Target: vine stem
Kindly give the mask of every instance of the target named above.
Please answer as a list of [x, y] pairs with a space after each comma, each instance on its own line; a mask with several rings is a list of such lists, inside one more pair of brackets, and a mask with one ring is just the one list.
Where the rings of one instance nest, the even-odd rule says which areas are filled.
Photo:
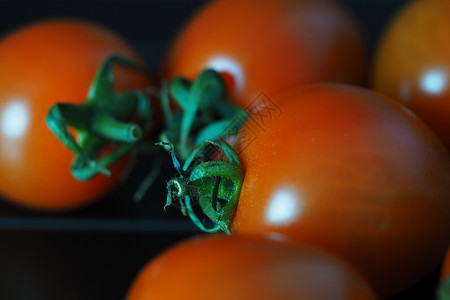
[[[236, 209], [242, 184], [244, 177], [243, 167], [238, 155], [230, 145], [221, 140], [214, 141], [210, 140], [206, 140], [192, 151], [182, 167], [173, 149], [173, 145], [165, 143], [157, 143], [161, 146], [169, 146], [169, 151], [171, 155], [174, 167], [178, 171], [179, 176], [169, 181], [167, 187], [168, 193], [165, 207], [170, 206], [176, 201], [179, 205], [182, 213], [190, 218], [197, 227], [206, 232], [215, 232], [222, 231], [228, 234], [230, 233], [230, 224]], [[210, 227], [201, 219], [193, 206], [192, 199], [197, 199], [201, 213], [214, 224]], [[220, 155], [205, 155], [205, 151], [212, 146], [218, 149]], [[221, 159], [216, 161], [216, 157]]]
[[[89, 89], [85, 103], [80, 104], [62, 103], [57, 103], [49, 109], [46, 121], [49, 128], [62, 143], [76, 155], [71, 168], [73, 177], [81, 181], [86, 181], [99, 173], [109, 176], [110, 172], [107, 168], [123, 156], [142, 147], [142, 137], [148, 133], [153, 123], [151, 101], [142, 90], [131, 90], [120, 93], [115, 90], [114, 66], [118, 65], [146, 75], [145, 69], [126, 58], [121, 56], [114, 55], [107, 58], [98, 69]], [[102, 150], [112, 145], [117, 146], [115, 150], [100, 157]], [[70, 126], [74, 129], [76, 136], [72, 136], [68, 129]]]
[[[197, 76], [192, 82], [182, 77], [176, 77], [171, 80], [167, 87], [163, 87], [162, 96], [162, 105], [166, 120], [166, 128], [161, 135], [161, 141], [173, 144], [180, 159], [184, 162], [194, 148], [206, 140], [217, 140], [230, 134], [227, 129], [232, 125], [236, 118], [240, 118], [240, 122], [247, 117], [247, 113], [241, 108], [233, 103], [229, 98], [226, 85], [221, 75], [214, 70], [206, 69]], [[173, 113], [170, 108], [169, 98], [174, 100], [179, 110]]]

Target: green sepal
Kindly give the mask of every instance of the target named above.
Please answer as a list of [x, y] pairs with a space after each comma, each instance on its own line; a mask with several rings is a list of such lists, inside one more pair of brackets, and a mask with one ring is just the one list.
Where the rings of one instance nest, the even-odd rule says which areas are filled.
[[[230, 145], [225, 142], [220, 140], [214, 141], [207, 140], [193, 150], [182, 168], [170, 144], [170, 151], [175, 168], [179, 171], [179, 177], [170, 180], [167, 187], [168, 193], [165, 207], [172, 205], [175, 201], [179, 205], [181, 212], [189, 217], [197, 227], [206, 232], [215, 232], [222, 231], [228, 234], [230, 233], [230, 224], [233, 218], [237, 205], [242, 184], [244, 177], [243, 167], [238, 155]], [[209, 228], [197, 215], [192, 202], [194, 198], [197, 202], [200, 210], [214, 225]], [[204, 155], [204, 151], [208, 149], [209, 145], [217, 148], [216, 155]]]
[[[150, 99], [142, 90], [132, 90], [120, 93], [115, 90], [115, 80], [113, 66], [117, 65], [145, 74], [146, 72], [142, 67], [123, 57], [114, 55], [107, 58], [99, 68], [89, 89], [86, 100], [83, 104], [58, 103], [52, 106], [49, 110], [46, 120], [49, 128], [62, 143], [76, 155], [71, 168], [72, 176], [81, 181], [86, 181], [99, 173], [110, 176], [109, 166], [128, 153], [143, 147], [141, 140], [150, 129], [152, 124], [152, 113]], [[116, 149], [102, 156], [102, 151], [111, 145]], [[76, 135], [72, 136], [67, 128], [73, 127]]]
[[[161, 96], [162, 105], [166, 121], [166, 128], [161, 134], [161, 140], [167, 143], [171, 143], [174, 147], [181, 160], [185, 161], [193, 149], [207, 139], [215, 140], [226, 137], [229, 133], [227, 129], [236, 118], [245, 119], [248, 115], [243, 109], [233, 103], [229, 98], [226, 85], [220, 74], [214, 70], [206, 69], [192, 82], [182, 77], [174, 77], [166, 87], [164, 84]], [[173, 99], [175, 103], [179, 106], [177, 111], [173, 112], [170, 108], [169, 99]]]

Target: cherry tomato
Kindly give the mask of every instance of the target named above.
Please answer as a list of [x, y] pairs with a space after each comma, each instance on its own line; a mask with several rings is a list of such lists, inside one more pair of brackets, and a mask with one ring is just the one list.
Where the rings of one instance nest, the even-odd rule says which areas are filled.
[[[57, 102], [81, 103], [85, 101], [89, 87], [97, 69], [106, 57], [113, 54], [120, 54], [137, 62], [141, 60], [128, 43], [114, 33], [98, 25], [84, 21], [68, 20], [49, 20], [31, 24], [9, 34], [0, 41], [0, 194], [17, 204], [31, 208], [46, 210], [65, 210], [84, 205], [103, 195], [117, 184], [124, 162], [112, 167], [113, 177], [98, 176], [87, 183], [77, 182], [69, 172], [74, 155], [50, 132], [45, 120], [50, 107]], [[143, 76], [120, 69], [117, 73], [117, 90], [146, 87], [150, 81]]]
[[443, 264], [441, 272], [441, 277], [439, 285], [438, 296], [439, 300], [448, 300], [450, 297], [450, 246], [447, 251], [446, 257]]
[[400, 101], [412, 110], [432, 127], [450, 150], [450, 41], [448, 37], [450, 33], [450, 2], [446, 0], [434, 0], [432, 1], [413, 1], [409, 4], [397, 15], [381, 40], [376, 53], [373, 71], [372, 85], [374, 89], [382, 92]]
[[300, 84], [322, 81], [344, 82], [358, 84], [365, 82], [366, 64], [366, 52], [364, 42], [356, 24], [346, 11], [332, 1], [324, 0], [278, 0], [274, 1], [246, 0], [241, 1], [227, 0], [221, 0], [212, 2], [202, 9], [179, 34], [169, 51], [163, 71], [165, 77], [169, 79], [180, 74], [192, 80], [204, 69], [209, 68], [222, 73], [226, 79], [232, 98], [239, 104], [244, 107], [262, 91], [273, 95]]
[[318, 84], [292, 90], [272, 99], [272, 105], [278, 104], [279, 114], [264, 113], [265, 107], [245, 123], [237, 144], [245, 173], [236, 213], [231, 225], [231, 231], [239, 234], [254, 234], [269, 232], [282, 233], [298, 241], [316, 244], [345, 258], [364, 273], [381, 297], [388, 297], [414, 284], [438, 266], [450, 241], [450, 157], [446, 149], [432, 131], [410, 111], [395, 101], [365, 89], [337, 84]]
[[141, 271], [128, 292], [127, 300], [160, 299], [267, 299], [347, 299], [375, 299], [372, 290], [365, 281], [355, 270], [339, 259], [326, 253], [310, 247], [294, 245], [272, 240], [219, 235], [193, 239], [183, 242], [168, 250], [152, 261]]

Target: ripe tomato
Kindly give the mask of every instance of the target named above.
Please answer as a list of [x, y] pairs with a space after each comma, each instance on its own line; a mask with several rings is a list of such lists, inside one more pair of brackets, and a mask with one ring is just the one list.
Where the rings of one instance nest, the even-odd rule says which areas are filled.
[[[80, 206], [104, 194], [118, 183], [120, 171], [126, 164], [122, 163], [112, 167], [113, 177], [98, 176], [87, 183], [77, 182], [70, 173], [70, 169], [74, 154], [64, 146], [50, 131], [45, 121], [49, 108], [57, 102], [65, 102], [80, 103], [85, 101], [88, 90], [97, 69], [106, 57], [112, 54], [120, 54], [136, 61], [141, 60], [129, 44], [112, 32], [95, 24], [82, 21], [68, 20], [52, 20], [32, 24], [14, 32], [3, 38], [0, 43], [0, 194], [16, 203], [27, 207], [48, 210], [62, 210]], [[117, 75], [118, 90], [122, 90], [147, 86], [149, 80], [143, 76], [121, 69]]]
[[139, 274], [128, 293], [127, 300], [159, 299], [267, 299], [347, 299], [375, 299], [370, 288], [362, 277], [345, 263], [336, 257], [310, 247], [294, 245], [279, 241], [221, 235], [191, 239], [171, 248], [149, 263]]
[[432, 1], [413, 1], [401, 11], [393, 21], [379, 44], [374, 63], [372, 84], [373, 88], [401, 101], [431, 126], [450, 150], [450, 41], [448, 37], [450, 33], [450, 2], [446, 0], [434, 0]]
[[231, 96], [236, 102], [244, 107], [262, 91], [274, 95], [286, 89], [301, 84], [322, 81], [344, 82], [358, 84], [365, 82], [366, 64], [366, 52], [364, 43], [357, 26], [345, 10], [332, 1], [326, 0], [245, 0], [241, 1], [227, 0], [217, 0], [204, 7], [179, 34], [169, 51], [163, 72], [165, 77], [169, 79], [180, 74], [192, 80], [204, 69], [210, 68], [222, 73], [226, 79]]
[[280, 114], [262, 119], [251, 116], [243, 128], [237, 144], [245, 172], [245, 176], [231, 231], [240, 234], [257, 234], [263, 232], [282, 233], [296, 240], [316, 244], [342, 256], [362, 271], [382, 297], [388, 297], [412, 285], [438, 266], [450, 239], [450, 156], [443, 145], [429, 128], [406, 108], [384, 96], [359, 88], [336, 84], [318, 84], [295, 89], [271, 100], [280, 108]]
[[443, 264], [441, 272], [441, 277], [439, 285], [438, 294], [438, 296], [439, 300], [448, 300], [450, 297], [450, 245], [447, 251], [446, 257]]

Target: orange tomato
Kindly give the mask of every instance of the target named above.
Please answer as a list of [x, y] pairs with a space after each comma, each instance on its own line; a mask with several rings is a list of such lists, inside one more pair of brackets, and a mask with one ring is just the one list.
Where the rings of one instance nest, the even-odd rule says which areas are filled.
[[297, 241], [315, 244], [340, 255], [362, 271], [381, 297], [389, 297], [414, 284], [438, 267], [450, 239], [450, 156], [435, 134], [420, 120], [408, 110], [393, 100], [365, 89], [336, 84], [317, 84], [295, 89], [271, 100], [278, 105], [279, 113], [270, 115], [266, 110], [275, 107], [267, 107], [260, 110], [258, 115], [251, 115], [241, 131], [236, 147], [243, 163], [245, 175], [235, 216], [231, 224], [231, 232], [239, 234], [281, 233]]
[[448, 37], [450, 33], [450, 2], [446, 0], [433, 0], [431, 1], [412, 1], [398, 13], [383, 36], [376, 52], [372, 77], [372, 87], [400, 101], [412, 110], [432, 127], [450, 150], [450, 41]]
[[300, 84], [322, 81], [344, 82], [358, 84], [365, 83], [366, 63], [366, 52], [364, 42], [357, 25], [347, 12], [333, 1], [325, 0], [245, 0], [241, 1], [229, 0], [218, 0], [210, 3], [197, 13], [180, 33], [169, 50], [162, 74], [168, 79], [180, 75], [192, 80], [204, 69], [211, 68], [223, 74], [228, 84], [231, 97], [239, 104], [244, 107], [249, 103], [262, 91], [273, 95]]
[[352, 299], [363, 300], [375, 299], [373, 292], [364, 279], [352, 268], [336, 257], [317, 249], [307, 246], [302, 246], [271, 240], [219, 235], [192, 239], [181, 243], [165, 251], [144, 267], [131, 286], [126, 300], [163, 299], [193, 299], [197, 300], [246, 299], [290, 299], [319, 300], [323, 299], [348, 300]]
[[[4, 37], [0, 43], [0, 194], [17, 204], [31, 208], [46, 210], [66, 210], [85, 205], [105, 194], [118, 183], [121, 171], [125, 165], [123, 161], [112, 168], [113, 176], [109, 178], [100, 175], [85, 183], [76, 181], [69, 172], [74, 155], [50, 132], [45, 121], [49, 108], [57, 102], [81, 103], [85, 101], [89, 87], [97, 69], [106, 57], [112, 54], [120, 54], [137, 62], [141, 60], [129, 44], [119, 36], [105, 28], [89, 22], [72, 20], [49, 20], [28, 25]], [[149, 84], [149, 80], [143, 76], [124, 70], [117, 69], [117, 89], [143, 88]]]

